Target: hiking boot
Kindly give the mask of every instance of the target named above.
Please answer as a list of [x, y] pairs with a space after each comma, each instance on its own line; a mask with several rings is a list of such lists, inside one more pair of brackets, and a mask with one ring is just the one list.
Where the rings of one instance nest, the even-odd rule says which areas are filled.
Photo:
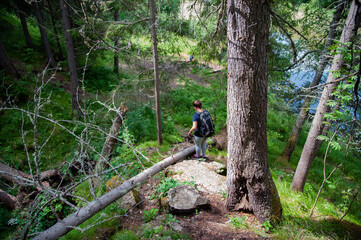
[[192, 157], [192, 159], [198, 159], [200, 158], [196, 155], [198, 154], [194, 154]]

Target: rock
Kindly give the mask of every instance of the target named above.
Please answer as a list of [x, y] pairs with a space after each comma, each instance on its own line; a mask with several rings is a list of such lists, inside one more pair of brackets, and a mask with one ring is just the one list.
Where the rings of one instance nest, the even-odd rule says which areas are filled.
[[227, 170], [226, 166], [222, 163], [216, 162], [211, 162], [204, 164], [204, 165], [212, 171], [213, 171], [221, 175], [226, 176]]
[[183, 231], [183, 229], [181, 225], [179, 223], [175, 222], [170, 222], [169, 224], [170, 228], [174, 230], [174, 231], [181, 232]]
[[175, 164], [167, 168], [166, 172], [168, 176], [180, 182], [189, 181], [194, 181], [198, 189], [203, 192], [214, 194], [218, 194], [227, 190], [226, 183], [226, 177], [218, 174], [214, 171], [217, 167], [223, 165], [216, 162], [200, 162], [197, 160], [186, 160], [188, 161], [183, 161]]
[[201, 195], [195, 188], [189, 185], [181, 185], [171, 189], [168, 193], [168, 197], [169, 211], [173, 213], [183, 213], [192, 212], [196, 209], [204, 208], [210, 206], [209, 200]]
[[[131, 209], [135, 207], [136, 206], [141, 207], [139, 204], [141, 200], [141, 198], [139, 192], [134, 189], [133, 189], [122, 197], [118, 203], [120, 203], [119, 206], [120, 208], [125, 209]], [[106, 182], [106, 191], [108, 192], [115, 188], [123, 183], [123, 182], [119, 177], [118, 175], [114, 176], [113, 176], [110, 180]]]

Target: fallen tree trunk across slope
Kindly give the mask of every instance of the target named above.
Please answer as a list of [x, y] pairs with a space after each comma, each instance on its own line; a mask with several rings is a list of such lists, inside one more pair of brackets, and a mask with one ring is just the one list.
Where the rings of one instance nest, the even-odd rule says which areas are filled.
[[15, 210], [16, 209], [17, 199], [16, 197], [11, 195], [7, 193], [1, 189], [0, 190], [0, 202], [4, 203], [6, 206], [13, 210]]
[[185, 149], [167, 158], [142, 172], [141, 173], [125, 182], [121, 185], [97, 199], [91, 202], [76, 212], [65, 218], [46, 230], [42, 232], [37, 236], [33, 239], [41, 240], [46, 239], [56, 239], [64, 235], [70, 231], [75, 227], [79, 225], [124, 195], [134, 188], [147, 180], [162, 170], [180, 160], [181, 160], [195, 152], [195, 147], [193, 146]]
[[8, 166], [8, 165], [0, 163], [0, 178], [1, 178], [11, 183], [14, 183], [20, 185], [25, 185], [27, 184], [26, 180], [28, 179], [32, 179], [30, 175], [23, 172], [14, 168]]

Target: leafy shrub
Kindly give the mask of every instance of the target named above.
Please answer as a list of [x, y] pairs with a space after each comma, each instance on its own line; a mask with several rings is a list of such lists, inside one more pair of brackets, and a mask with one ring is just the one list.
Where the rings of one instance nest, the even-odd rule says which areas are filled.
[[199, 70], [199, 74], [201, 74], [209, 85], [199, 85], [189, 79], [182, 79], [185, 85], [171, 91], [162, 99], [163, 103], [167, 105], [169, 110], [168, 115], [172, 115], [175, 123], [184, 126], [190, 127], [192, 123], [192, 116], [194, 112], [192, 105], [194, 100], [199, 99], [202, 103], [202, 107], [206, 109], [210, 112], [215, 125], [216, 133], [225, 126], [227, 110], [226, 109], [226, 94], [227, 88], [226, 83], [227, 83], [225, 74], [215, 78], [211, 78], [209, 74], [209, 69]]
[[155, 187], [155, 191], [159, 194], [155, 195], [154, 193], [151, 197], [151, 199], [158, 198], [156, 199], [160, 199], [167, 196], [170, 189], [174, 188], [180, 185], [190, 185], [196, 188], [195, 183], [194, 181], [188, 181], [182, 182], [180, 183], [172, 178], [166, 177], [160, 182], [159, 186]]
[[87, 69], [85, 77], [85, 84], [86, 88], [91, 90], [94, 91], [102, 91], [107, 92], [111, 91], [114, 87], [119, 81], [117, 76], [113, 73], [113, 69], [103, 66], [92, 66]]
[[168, 178], [164, 178], [160, 183], [159, 186], [155, 188], [155, 189], [158, 194], [157, 198], [160, 199], [162, 197], [166, 197], [168, 195], [168, 191], [173, 188], [180, 185], [180, 183], [173, 179], [166, 177]]
[[229, 217], [229, 221], [233, 227], [238, 229], [241, 228], [249, 228], [249, 225], [248, 224], [245, 216], [239, 217], [234, 217], [231, 215], [227, 216]]
[[143, 215], [143, 220], [145, 220], [145, 222], [149, 222], [153, 220], [156, 217], [159, 210], [154, 208], [152, 208], [148, 211], [143, 211], [144, 217]]
[[[124, 138], [129, 138], [132, 142], [137, 143], [148, 141], [152, 141], [157, 140], [157, 125], [155, 112], [148, 103], [139, 107], [133, 110], [128, 112], [125, 122], [126, 130], [122, 127], [121, 133]], [[174, 122], [172, 116], [168, 115], [162, 114], [162, 133], [164, 140], [171, 142], [181, 141], [180, 136], [175, 127]]]

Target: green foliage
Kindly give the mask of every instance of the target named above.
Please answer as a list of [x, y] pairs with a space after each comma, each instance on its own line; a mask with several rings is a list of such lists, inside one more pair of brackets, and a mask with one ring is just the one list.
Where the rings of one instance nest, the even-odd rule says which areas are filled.
[[140, 238], [136, 233], [136, 232], [130, 230], [124, 229], [120, 230], [122, 231], [116, 233], [111, 239], [114, 240], [139, 240]]
[[[127, 164], [129, 165], [123, 167], [119, 170], [121, 176], [127, 179], [135, 176], [139, 173], [144, 170], [143, 166], [145, 167], [149, 167], [152, 165], [147, 161], [143, 157], [139, 155], [135, 155], [132, 148], [127, 145], [123, 144], [124, 145], [118, 146], [116, 147], [113, 159], [111, 162], [112, 165], [115, 166], [122, 164]], [[111, 172], [108, 177], [111, 177]]]
[[148, 211], [143, 211], [144, 217], [143, 215], [143, 220], [145, 220], [145, 222], [149, 222], [153, 220], [156, 217], [159, 210], [160, 209], [156, 209], [152, 208]]
[[[126, 140], [127, 138], [134, 143], [138, 143], [148, 141], [152, 141], [157, 140], [157, 128], [156, 117], [155, 113], [149, 104], [148, 104], [137, 107], [134, 109], [127, 112], [127, 116], [125, 122], [126, 130], [124, 126], [121, 130], [121, 134], [122, 138]], [[176, 142], [181, 140], [178, 132], [176, 129], [171, 115], [162, 114], [162, 132], [164, 140], [170, 142]]]
[[202, 107], [208, 110], [211, 114], [216, 129], [216, 133], [225, 126], [226, 118], [226, 80], [226, 76], [222, 74], [212, 78], [208, 69], [204, 68], [199, 68], [199, 66], [195, 66], [197, 73], [201, 75], [206, 84], [199, 84], [189, 79], [181, 79], [184, 85], [168, 92], [166, 96], [162, 99], [162, 103], [169, 105], [169, 115], [172, 115], [174, 122], [179, 125], [186, 127], [190, 127], [192, 123], [192, 116], [194, 112], [192, 105], [194, 100], [199, 99], [202, 103]]
[[113, 73], [113, 69], [102, 66], [92, 66], [87, 68], [85, 85], [88, 91], [90, 90], [93, 91], [102, 91], [107, 92], [111, 91], [114, 87], [115, 85], [119, 84], [119, 80], [117, 76]]
[[190, 237], [188, 235], [176, 232], [172, 230], [168, 230], [162, 225], [161, 225], [157, 227], [153, 227], [152, 225], [148, 224], [144, 226], [143, 225], [142, 238], [143, 239], [175, 239], [173, 240], [180, 239], [190, 239]]
[[151, 239], [152, 238], [156, 236], [154, 235], [159, 235], [163, 230], [163, 226], [161, 225], [155, 228], [152, 226], [148, 225], [147, 224], [145, 228], [144, 228], [142, 236], [147, 239]]
[[150, 199], [154, 199], [155, 198], [160, 199], [163, 197], [169, 196], [168, 195], [169, 190], [176, 187], [180, 185], [190, 185], [196, 188], [195, 183], [194, 181], [190, 181], [182, 182], [180, 183], [172, 178], [168, 177], [163, 178], [157, 187], [155, 187], [155, 190], [157, 194], [153, 194]]
[[114, 240], [125, 240], [123, 239], [130, 240], [138, 240], [141, 238], [139, 237], [138, 237], [137, 233], [133, 231], [125, 229], [122, 229], [122, 231], [118, 232], [113, 236], [112, 237], [111, 239]]
[[[121, 208], [118, 202], [114, 202], [103, 210], [104, 211], [99, 212], [77, 227], [81, 228], [85, 228], [89, 226], [94, 224], [95, 226], [83, 232], [76, 229], [74, 229], [59, 239], [65, 240], [88, 239], [93, 239], [98, 238], [99, 231], [113, 231], [117, 228], [119, 224], [117, 218], [111, 219], [113, 217], [117, 215], [124, 215], [126, 212], [126, 210]], [[130, 237], [134, 236], [131, 231], [127, 231], [122, 233], [126, 235], [129, 234]], [[114, 239], [119, 239], [118, 237]], [[99, 222], [104, 221], [101, 223]], [[136, 239], [138, 238], [133, 238]]]
[[155, 189], [158, 194], [159, 195], [153, 197], [157, 197], [155, 198], [160, 199], [162, 197], [166, 197], [168, 195], [168, 191], [173, 188], [180, 185], [180, 183], [173, 179], [168, 177], [166, 177], [160, 182], [159, 186], [155, 188]]
[[[30, 234], [43, 231], [53, 225], [57, 222], [57, 218], [63, 218], [68, 215], [72, 213], [72, 209], [62, 201], [58, 199], [49, 202], [45, 196], [41, 195], [37, 199], [37, 201], [33, 204], [39, 204], [39, 206], [42, 206], [34, 222], [32, 222], [32, 225], [28, 226], [29, 228], [28, 232]], [[17, 225], [19, 233], [22, 232], [29, 222], [31, 218], [32, 210], [25, 208], [23, 209], [18, 209], [13, 212], [12, 217], [9, 221], [9, 225]], [[72, 202], [73, 200], [68, 199]]]
[[262, 224], [262, 225], [267, 233], [269, 231], [273, 228], [271, 227], [273, 227], [270, 221], [267, 221]]
[[173, 223], [177, 223], [180, 221], [178, 220], [171, 214], [165, 214], [165, 219], [161, 222], [165, 225], [170, 226], [172, 222]]
[[234, 217], [231, 215], [227, 216], [229, 217], [229, 221], [234, 228], [240, 229], [244, 228], [242, 229], [248, 229], [249, 227], [248, 223], [245, 216], [238, 217]]

